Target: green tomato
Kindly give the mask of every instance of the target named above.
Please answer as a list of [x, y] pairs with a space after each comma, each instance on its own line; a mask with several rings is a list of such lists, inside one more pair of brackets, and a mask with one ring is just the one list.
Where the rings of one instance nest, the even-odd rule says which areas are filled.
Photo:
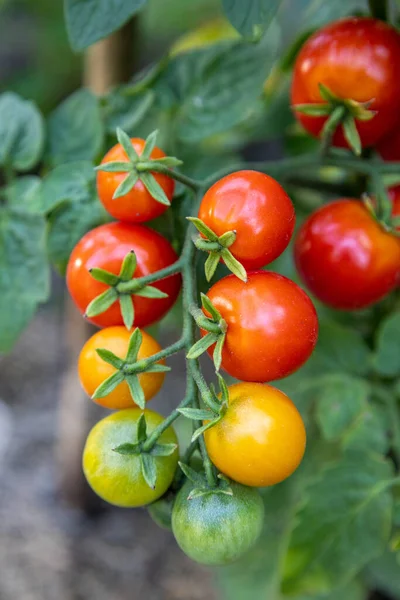
[[[157, 479], [155, 489], [149, 487], [143, 477], [141, 469], [140, 456], [120, 454], [113, 449], [125, 443], [137, 443], [137, 423], [143, 412], [146, 420], [148, 436], [163, 420], [163, 416], [150, 410], [141, 411], [138, 407], [116, 412], [97, 423], [89, 433], [83, 453], [83, 470], [89, 484], [100, 497], [111, 504], [122, 507], [134, 507], [146, 505], [158, 499], [166, 492], [172, 481], [176, 470], [179, 454], [177, 449], [169, 456], [154, 456]], [[173, 429], [170, 427], [163, 432], [158, 441], [160, 443], [177, 443], [177, 438]]]
[[193, 488], [193, 482], [187, 481], [177, 496], [172, 513], [172, 529], [177, 542], [181, 549], [191, 558], [200, 563], [208, 565], [223, 565], [233, 562], [252, 547], [260, 535], [263, 526], [264, 508], [263, 502], [258, 490], [233, 482], [230, 485], [234, 495], [211, 492], [205, 495], [188, 500], [188, 496]]

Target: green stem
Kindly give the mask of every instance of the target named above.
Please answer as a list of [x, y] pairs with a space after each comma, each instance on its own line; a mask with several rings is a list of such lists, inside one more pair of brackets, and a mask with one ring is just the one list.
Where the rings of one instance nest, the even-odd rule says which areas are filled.
[[[140, 360], [135, 362], [132, 366], [132, 373], [139, 373], [146, 370], [150, 366], [159, 361], [179, 352], [185, 348], [187, 344], [185, 339], [182, 335], [182, 337], [174, 343], [168, 346], [159, 352], [145, 359]], [[124, 370], [124, 372], [129, 373], [130, 372], [129, 365], [127, 365]]]
[[371, 16], [377, 19], [384, 21], [388, 21], [388, 11], [387, 0], [369, 0], [368, 3]]
[[202, 182], [189, 177], [175, 170], [173, 170], [166, 166], [155, 163], [155, 165], [151, 164], [151, 168], [149, 169], [149, 164], [144, 163], [137, 166], [138, 170], [161, 173], [185, 185], [190, 188], [196, 192], [202, 188]]
[[118, 285], [118, 291], [122, 293], [127, 293], [131, 292], [134, 293], [138, 290], [152, 283], [157, 282], [166, 278], [172, 275], [179, 273], [182, 269], [182, 259], [179, 260], [165, 268], [145, 276], [138, 278], [133, 278], [132, 280], [124, 282], [120, 282]]

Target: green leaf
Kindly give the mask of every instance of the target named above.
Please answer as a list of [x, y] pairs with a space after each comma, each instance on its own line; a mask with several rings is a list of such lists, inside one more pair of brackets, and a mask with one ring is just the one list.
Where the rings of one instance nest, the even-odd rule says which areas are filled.
[[321, 389], [317, 395], [316, 420], [325, 439], [330, 440], [334, 440], [339, 438], [345, 433], [347, 429], [353, 425], [356, 419], [363, 411], [367, 409], [367, 402], [370, 392], [370, 388], [367, 381], [349, 376], [343, 373], [336, 375], [328, 376], [321, 381]]
[[125, 23], [144, 6], [147, 0], [113, 0], [111, 3], [110, 0], [64, 0], [64, 8], [68, 34], [73, 50], [80, 51], [86, 48], [95, 42], [107, 36], [121, 27]]
[[98, 386], [94, 393], [92, 397], [93, 399], [105, 397], [113, 391], [125, 378], [123, 372], [117, 371], [103, 382], [103, 383]]
[[219, 264], [220, 260], [220, 256], [218, 253], [212, 252], [210, 252], [205, 262], [205, 275], [208, 282], [211, 280]]
[[135, 314], [134, 309], [134, 305], [132, 296], [127, 294], [119, 295], [119, 302], [122, 316], [125, 327], [130, 331], [132, 328], [134, 321]]
[[157, 479], [157, 475], [155, 459], [150, 454], [146, 453], [141, 453], [140, 456], [142, 474], [147, 484], [151, 489], [155, 489]]
[[0, 166], [9, 165], [19, 171], [26, 171], [32, 169], [38, 162], [42, 154], [44, 141], [44, 127], [43, 118], [33, 102], [24, 100], [14, 93], [7, 92], [0, 95]]
[[321, 25], [357, 12], [365, 12], [366, 6], [365, 0], [329, 0], [329, 3], [324, 0], [311, 0], [308, 4], [307, 9], [303, 12], [302, 26], [307, 28], [320, 26]]
[[95, 182], [95, 174], [93, 170], [93, 164], [88, 161], [83, 161], [79, 162], [72, 162], [57, 167], [48, 173], [43, 179], [41, 192], [42, 210], [44, 214], [48, 214], [56, 208], [67, 202], [75, 202], [79, 204], [95, 200], [98, 204]]
[[163, 292], [154, 286], [147, 285], [147, 286], [138, 289], [134, 291], [134, 295], [135, 295], [148, 298], [158, 299], [167, 298], [168, 294], [164, 292]]
[[199, 421], [212, 419], [216, 416], [211, 410], [207, 409], [186, 408], [182, 408], [177, 410], [185, 417], [192, 420], [199, 420]]
[[244, 3], [243, 0], [222, 0], [222, 4], [224, 12], [232, 24], [243, 36], [250, 37], [258, 37], [262, 31], [265, 31], [278, 10], [282, 0], [248, 0]]
[[203, 337], [198, 340], [190, 349], [186, 356], [187, 359], [196, 359], [202, 354], [212, 345], [217, 341], [219, 336], [213, 333], [208, 333]]
[[67, 98], [64, 102], [55, 109], [48, 119], [47, 157], [53, 166], [71, 161], [84, 160], [95, 160], [102, 148], [104, 140], [104, 127], [100, 112], [99, 99], [93, 93], [86, 89], [80, 89]]
[[110, 288], [98, 296], [93, 300], [89, 304], [86, 309], [86, 315], [89, 317], [93, 317], [103, 313], [114, 304], [118, 298], [118, 294], [114, 288]]
[[343, 124], [343, 128], [344, 136], [350, 147], [357, 156], [361, 155], [361, 150], [362, 150], [360, 137], [356, 125], [355, 120], [353, 116], [349, 115], [344, 119]]
[[38, 176], [29, 175], [15, 179], [12, 184], [8, 185], [4, 190], [5, 195], [8, 205], [32, 213], [41, 213], [41, 180]]
[[400, 312], [395, 312], [386, 318], [381, 324], [378, 330], [376, 342], [376, 348], [373, 360], [374, 367], [379, 374], [388, 377], [394, 377], [400, 375]]
[[140, 176], [140, 180], [146, 188], [147, 190], [154, 199], [164, 205], [169, 206], [171, 204], [162, 188], [150, 172], [141, 172]]
[[115, 191], [113, 195], [113, 200], [117, 200], [119, 198], [124, 196], [131, 191], [138, 181], [140, 177], [136, 171], [133, 171], [128, 174], [118, 186]]
[[146, 401], [145, 396], [137, 375], [133, 374], [134, 375], [128, 375], [124, 378], [128, 384], [133, 400], [141, 409], [145, 408]]
[[136, 362], [139, 350], [141, 346], [143, 337], [141, 332], [139, 328], [136, 328], [130, 337], [126, 359], [127, 363], [132, 363]]
[[212, 231], [212, 229], [207, 226], [203, 221], [196, 217], [187, 217], [187, 220], [191, 222], [202, 235], [208, 240], [214, 242], [218, 242], [218, 238], [217, 234]]
[[142, 93], [131, 97], [125, 96], [123, 87], [112, 92], [103, 100], [104, 104], [103, 108], [104, 112], [105, 124], [107, 133], [114, 135], [117, 128], [120, 128], [125, 131], [133, 134], [136, 127], [144, 118], [147, 113], [154, 103], [155, 95], [152, 90], [146, 90]]
[[352, 577], [384, 550], [389, 538], [391, 523], [392, 497], [387, 483], [392, 475], [392, 468], [389, 462], [375, 454], [347, 452], [339, 462], [329, 465], [321, 475], [317, 475], [307, 488], [304, 503], [296, 518], [296, 526], [292, 535], [289, 552], [304, 553], [303, 568], [284, 583], [284, 591], [291, 593], [327, 593], [334, 587], [340, 585]]
[[367, 451], [368, 450], [377, 452], [384, 455], [389, 451], [390, 441], [387, 432], [390, 428], [389, 418], [385, 408], [377, 405], [370, 404], [356, 419], [351, 427], [345, 433], [342, 437], [341, 442], [342, 446], [346, 449], [361, 450]]
[[96, 352], [102, 360], [114, 367], [114, 368], [118, 370], [122, 368], [124, 364], [124, 361], [109, 350], [104, 348], [96, 348]]
[[115, 448], [113, 448], [113, 451], [123, 455], [138, 455], [140, 452], [140, 448], [139, 444], [125, 443], [120, 445]]
[[377, 558], [368, 564], [365, 573], [365, 578], [368, 585], [373, 589], [378, 589], [383, 591], [393, 597], [393, 600], [398, 600], [400, 597], [399, 593], [400, 587], [400, 565], [394, 552], [391, 552], [387, 549]]
[[137, 259], [134, 251], [132, 250], [124, 257], [119, 274], [120, 279], [125, 282], [129, 281], [133, 278], [137, 265]]
[[47, 300], [50, 292], [50, 273], [46, 248], [46, 224], [43, 217], [24, 210], [19, 210], [13, 207], [0, 206], [0, 352], [9, 352], [13, 345], [34, 314], [39, 304]]
[[151, 456], [169, 456], [175, 452], [177, 448], [177, 444], [171, 443], [166, 443], [160, 444], [156, 443], [150, 451]]

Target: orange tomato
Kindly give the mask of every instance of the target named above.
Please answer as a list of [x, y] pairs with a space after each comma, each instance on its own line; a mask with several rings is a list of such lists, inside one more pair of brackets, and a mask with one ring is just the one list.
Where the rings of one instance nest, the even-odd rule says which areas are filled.
[[[124, 326], [114, 326], [96, 332], [86, 343], [82, 349], [78, 362], [78, 371], [81, 384], [86, 393], [91, 397], [100, 384], [116, 372], [115, 368], [101, 359], [95, 349], [105, 348], [121, 358], [126, 357], [131, 334]], [[126, 381], [124, 381], [104, 398], [96, 398], [95, 402], [106, 408], [115, 409], [133, 408], [135, 404]], [[142, 373], [138, 377], [147, 401], [157, 394], [163, 384], [165, 373]], [[142, 335], [142, 342], [138, 354], [138, 360], [152, 356], [162, 349], [156, 340], [145, 331], [141, 331]], [[163, 359], [160, 364], [166, 364]]]
[[205, 432], [205, 441], [208, 453], [215, 466], [223, 473], [232, 479], [245, 485], [258, 487], [274, 485], [289, 477], [298, 467], [303, 457], [306, 444], [306, 433], [303, 421], [293, 402], [281, 391], [271, 386], [257, 383], [238, 383], [229, 387], [229, 404], [226, 412], [220, 421]]

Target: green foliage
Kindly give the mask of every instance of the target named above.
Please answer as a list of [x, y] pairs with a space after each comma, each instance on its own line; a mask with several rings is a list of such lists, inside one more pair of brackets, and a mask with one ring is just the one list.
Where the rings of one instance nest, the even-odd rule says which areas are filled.
[[374, 356], [374, 365], [377, 372], [381, 375], [387, 377], [391, 377], [400, 376], [400, 312], [395, 312], [390, 315], [383, 321], [378, 330], [377, 335], [376, 352]]
[[98, 98], [88, 90], [82, 89], [74, 93], [66, 100], [49, 116], [48, 123], [47, 155], [49, 162], [53, 166], [71, 161], [84, 160], [94, 160], [99, 154], [102, 148], [104, 135], [104, 125], [102, 120]]
[[64, 0], [64, 6], [67, 29], [71, 44], [76, 51], [80, 51], [117, 30], [144, 6], [147, 0]]
[[275, 15], [281, 3], [281, 0], [249, 0], [245, 3], [240, 0], [222, 0], [223, 8], [226, 15], [232, 24], [242, 35], [247, 37], [258, 36], [260, 32], [267, 28], [271, 20]]
[[0, 96], [0, 166], [11, 167], [19, 171], [25, 171], [29, 170], [35, 166], [40, 158], [42, 152], [44, 139], [44, 127], [43, 120], [41, 115], [33, 103], [22, 99], [14, 93], [6, 92]]

